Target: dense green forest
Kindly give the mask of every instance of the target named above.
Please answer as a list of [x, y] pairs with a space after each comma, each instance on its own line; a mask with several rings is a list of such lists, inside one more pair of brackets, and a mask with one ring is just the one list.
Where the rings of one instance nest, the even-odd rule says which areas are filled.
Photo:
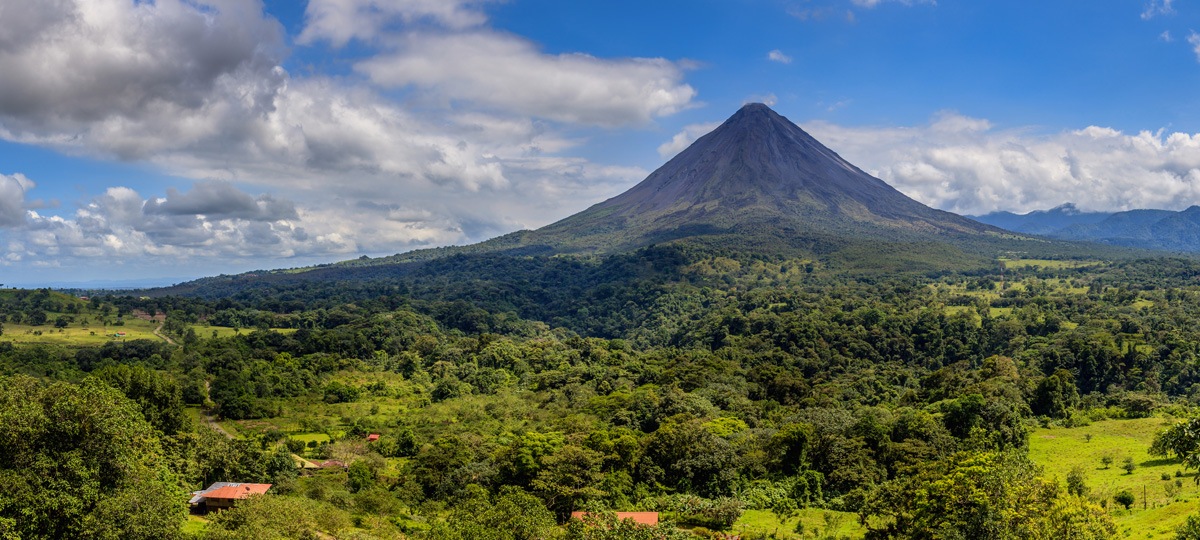
[[[199, 288], [135, 295], [12, 290], [0, 293], [0, 335], [104, 324], [139, 315], [158, 322], [162, 339], [107, 339], [101, 344], [0, 342], [0, 537], [9, 538], [720, 538], [735, 533], [744, 538], [1119, 538], [1119, 521], [1132, 503], [1090, 490], [1086, 472], [1060, 479], [1046, 474], [1028, 455], [1032, 430], [1165, 415], [1188, 419], [1200, 396], [1200, 262], [1183, 259], [1104, 261], [999, 261], [984, 269], [888, 274], [835, 271], [812, 259], [720, 255], [704, 250], [662, 245], [608, 257], [460, 255], [387, 269], [351, 281], [261, 280], [246, 276], [214, 278]], [[202, 518], [187, 516], [188, 493], [216, 481], [273, 483], [270, 494]], [[1200, 441], [1192, 422], [1163, 432], [1151, 450], [1188, 478], [1200, 467]], [[659, 511], [667, 520], [656, 528], [635, 528], [605, 511]], [[304, 461], [337, 461], [346, 467], [298, 471]], [[591, 523], [566, 519], [577, 510], [592, 511]], [[758, 530], [746, 525], [752, 516], [773, 523]]]

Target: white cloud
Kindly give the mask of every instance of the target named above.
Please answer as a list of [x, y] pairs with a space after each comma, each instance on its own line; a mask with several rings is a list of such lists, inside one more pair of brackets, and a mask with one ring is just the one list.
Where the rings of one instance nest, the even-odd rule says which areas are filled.
[[[73, 258], [115, 263], [233, 258], [298, 258], [357, 252], [390, 253], [422, 246], [476, 241], [519, 228], [540, 226], [623, 190], [647, 174], [639, 168], [607, 166], [564, 154], [582, 143], [590, 125], [617, 126], [640, 124], [689, 106], [696, 92], [682, 80], [687, 63], [643, 58], [602, 59], [582, 54], [547, 54], [522, 38], [491, 31], [475, 1], [385, 1], [311, 0], [304, 40], [343, 44], [355, 39], [386, 52], [359, 68], [389, 88], [387, 95], [355, 77], [294, 76], [280, 67], [287, 53], [282, 29], [257, 0], [48, 0], [40, 2], [0, 0], [0, 131], [0, 138], [79, 155], [146, 162], [172, 176], [198, 180], [189, 190], [139, 188], [151, 197], [122, 187], [99, 188], [77, 207], [49, 211], [25, 193], [35, 185], [22, 176], [0, 176], [0, 222], [9, 248], [0, 261], [54, 261], [69, 268]], [[405, 88], [403, 102], [394, 98], [394, 88]], [[396, 74], [397, 66], [416, 66], [412, 72]], [[369, 25], [343, 24], [373, 17]]]
[[486, 16], [475, 8], [488, 0], [309, 0], [305, 13], [306, 25], [297, 41], [303, 44], [310, 44], [320, 40], [326, 40], [336, 47], [345, 46], [352, 38], [371, 42], [383, 36], [396, 25], [410, 25], [424, 21], [455, 29], [461, 29], [480, 25], [486, 22]]
[[768, 59], [772, 61], [784, 64], [790, 64], [793, 59], [778, 49], [773, 49], [768, 54]]
[[[273, 20], [265, 17], [258, 1], [210, 0], [198, 5], [180, 0], [161, 0], [155, 3], [121, 0], [59, 1], [30, 3], [5, 0], [2, 8], [6, 17], [13, 8], [26, 25], [15, 29], [7, 22], [0, 40], [0, 83], [0, 135], [11, 140], [40, 143], [70, 143], [82, 139], [104, 151], [129, 158], [144, 157], [166, 144], [177, 144], [215, 136], [230, 118], [258, 116], [270, 112], [275, 94], [283, 84], [284, 73], [276, 66], [283, 53], [282, 28]], [[35, 3], [37, 8], [19, 7]]]
[[1068, 201], [1088, 210], [1124, 210], [1140, 208], [1181, 209], [1200, 202], [1200, 134], [1139, 132], [1134, 134], [1093, 126], [1078, 130], [1045, 135], [1028, 130], [996, 130], [989, 121], [946, 112], [936, 116], [929, 124], [915, 127], [875, 128], [866, 127], [850, 128], [816, 121], [804, 127], [848, 160], [923, 203], [960, 213], [979, 214], [1000, 210], [1023, 212], [1054, 207]]
[[1173, 0], [1150, 0], [1147, 4], [1141, 15], [1142, 20], [1149, 20], [1159, 15], [1169, 15], [1174, 13], [1173, 5]]
[[1159, 40], [1167, 43], [1171, 43], [1175, 41], [1172, 35], [1169, 30], [1164, 30], [1159, 36]]
[[18, 173], [11, 175], [0, 174], [0, 227], [9, 227], [23, 224], [26, 218], [26, 192], [35, 187], [34, 183], [22, 174]]
[[65, 261], [96, 258], [167, 257], [174, 259], [197, 257], [287, 257], [327, 253], [332, 249], [320, 239], [306, 232], [293, 204], [289, 201], [266, 196], [253, 197], [224, 183], [200, 183], [187, 193], [170, 190], [166, 197], [146, 199], [133, 190], [125, 187], [112, 187], [83, 205], [68, 217], [44, 216], [32, 211], [24, 224], [9, 231], [19, 249], [14, 251], [18, 258], [56, 257]]
[[574, 123], [611, 126], [645, 123], [656, 117], [672, 114], [688, 106], [697, 92], [683, 81], [683, 68], [663, 58], [602, 59], [580, 53], [551, 55], [540, 52], [533, 43], [515, 36], [489, 31], [475, 31], [466, 33], [411, 33], [396, 43], [396, 49], [356, 64], [356, 69], [378, 85], [391, 88], [415, 87], [450, 101], [465, 101], [504, 112]]
[[662, 144], [657, 149], [660, 156], [664, 158], [671, 158], [688, 147], [699, 138], [717, 128], [722, 122], [711, 122], [687, 125], [669, 141]]
[[907, 6], [918, 4], [925, 4], [936, 5], [936, 0], [851, 0], [852, 4], [858, 7], [870, 9], [884, 3], [895, 3]]
[[754, 95], [750, 96], [743, 101], [743, 105], [751, 103], [762, 103], [768, 106], [774, 106], [777, 102], [778, 98], [773, 92], [761, 95]]
[[1197, 57], [1197, 61], [1200, 61], [1200, 35], [1193, 30], [1188, 37], [1188, 43], [1193, 47], [1193, 51]]

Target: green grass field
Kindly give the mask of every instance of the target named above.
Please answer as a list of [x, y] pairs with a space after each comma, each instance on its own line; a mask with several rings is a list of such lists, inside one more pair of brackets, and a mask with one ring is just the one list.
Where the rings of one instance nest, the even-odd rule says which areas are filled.
[[194, 515], [188, 515], [188, 516], [182, 527], [182, 532], [186, 535], [198, 535], [204, 533], [208, 521], [202, 517]]
[[1045, 269], [1058, 269], [1077, 268], [1099, 264], [1095, 261], [1060, 260], [1038, 259], [1000, 259], [1007, 268], [1028, 268], [1033, 267]]
[[[200, 337], [205, 338], [217, 337], [218, 338], [226, 338], [241, 334], [245, 334], [256, 330], [252, 328], [244, 328], [236, 329], [231, 327], [227, 327], [203, 325], [192, 325], [191, 327]], [[295, 329], [273, 328], [272, 331], [283, 334], [290, 334], [295, 332]]]
[[[1175, 472], [1183, 469], [1177, 460], [1168, 460], [1150, 456], [1147, 451], [1155, 434], [1174, 420], [1156, 417], [1143, 419], [1099, 421], [1084, 427], [1039, 429], [1030, 434], [1030, 458], [1044, 469], [1046, 476], [1056, 478], [1065, 486], [1065, 477], [1072, 467], [1079, 465], [1085, 469], [1091, 497], [1105, 500], [1121, 531], [1126, 537], [1135, 539], [1172, 538], [1174, 528], [1183, 523], [1187, 516], [1200, 510], [1200, 487], [1195, 482], [1193, 471], [1184, 471], [1181, 489], [1175, 497], [1168, 496], [1167, 485], [1176, 483]], [[1135, 495], [1135, 504], [1128, 512], [1112, 501], [1112, 495], [1125, 488]], [[1132, 458], [1137, 468], [1129, 475], [1120, 466], [1126, 457]], [[1107, 468], [1100, 462], [1103, 456], [1113, 457], [1113, 464]]]
[[797, 522], [803, 523], [806, 536], [818, 532], [823, 536], [831, 526], [838, 537], [862, 538], [866, 531], [859, 523], [856, 514], [811, 508], [801, 510], [798, 515], [782, 523], [773, 512], [762, 510], [746, 510], [732, 528], [733, 533], [741, 535], [748, 533], [776, 533], [778, 538], [785, 539], [802, 537], [795, 532]]
[[[91, 323], [85, 326], [78, 322], [72, 323], [65, 328], [55, 328], [53, 322], [60, 314], [48, 314], [50, 323], [38, 326], [23, 324], [4, 323], [0, 341], [7, 341], [16, 345], [25, 344], [54, 344], [79, 347], [88, 346], [99, 346], [109, 341], [135, 340], [140, 339], [161, 340], [153, 332], [159, 326], [159, 322], [132, 317], [125, 318], [123, 325], [103, 325], [95, 322], [94, 317]], [[253, 331], [253, 329], [236, 329], [228, 327], [201, 325], [191, 325], [192, 329], [202, 338], [217, 337], [224, 338]], [[271, 330], [284, 334], [294, 333], [295, 329], [277, 329]], [[87, 315], [74, 315], [77, 320], [90, 317]], [[124, 336], [115, 336], [119, 332], [124, 332]]]
[[[8, 341], [17, 344], [57, 344], [75, 346], [97, 346], [109, 341], [144, 339], [160, 339], [152, 334], [158, 323], [134, 318], [129, 318], [120, 326], [112, 325], [90, 324], [85, 327], [75, 322], [62, 329], [55, 328], [52, 322], [38, 326], [5, 323], [0, 341]], [[124, 332], [126, 336], [120, 337], [113, 336], [118, 332]], [[53, 321], [57, 314], [49, 318]]]

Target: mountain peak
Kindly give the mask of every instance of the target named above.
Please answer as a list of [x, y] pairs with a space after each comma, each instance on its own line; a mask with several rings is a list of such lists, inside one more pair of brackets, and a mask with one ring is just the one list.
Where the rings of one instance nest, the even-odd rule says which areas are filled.
[[769, 117], [783, 118], [779, 114], [764, 103], [754, 102], [744, 104], [730, 119], [731, 120], [751, 115], [766, 115]]
[[570, 244], [582, 251], [605, 251], [692, 236], [773, 234], [786, 243], [810, 235], [829, 237], [853, 232], [865, 236], [894, 232], [976, 234], [993, 231], [990, 227], [921, 204], [859, 169], [763, 103], [749, 103], [628, 191], [563, 220], [527, 234], [522, 243]]

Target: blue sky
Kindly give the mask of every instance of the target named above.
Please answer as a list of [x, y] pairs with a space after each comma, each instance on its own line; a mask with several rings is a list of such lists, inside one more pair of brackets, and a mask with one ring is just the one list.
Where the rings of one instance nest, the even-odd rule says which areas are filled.
[[97, 280], [158, 280], [302, 265], [475, 241], [552, 222], [625, 190], [748, 101], [764, 101], [850, 160], [926, 204], [963, 214], [1044, 209], [1072, 201], [1083, 209], [1183, 208], [1200, 202], [1200, 4], [1189, 0], [1063, 2], [872, 0], [676, 0], [668, 1], [454, 0], [64, 0], [60, 2], [0, 1], [0, 161], [0, 283], [28, 286]]

